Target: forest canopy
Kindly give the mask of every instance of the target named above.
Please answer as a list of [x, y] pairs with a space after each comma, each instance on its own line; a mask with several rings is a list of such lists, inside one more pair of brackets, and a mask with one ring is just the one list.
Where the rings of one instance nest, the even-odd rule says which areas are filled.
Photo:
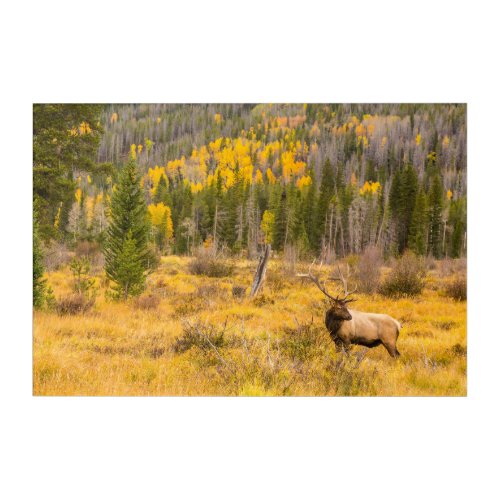
[[271, 243], [277, 252], [290, 248], [296, 253], [330, 259], [364, 251], [367, 246], [377, 246], [387, 254], [400, 254], [408, 248], [421, 255], [460, 257], [466, 253], [466, 105], [460, 104], [172, 104], [84, 105], [34, 104], [34, 196], [38, 201], [40, 237], [74, 244], [82, 240], [102, 242], [110, 221], [109, 204], [121, 171], [130, 160], [136, 163], [147, 208], [146, 212], [149, 239], [161, 253], [191, 254], [200, 244], [254, 257], [262, 243]]

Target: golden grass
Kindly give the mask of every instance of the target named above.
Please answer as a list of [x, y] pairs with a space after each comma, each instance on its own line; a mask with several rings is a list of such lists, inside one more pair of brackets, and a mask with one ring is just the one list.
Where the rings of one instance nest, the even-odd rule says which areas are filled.
[[[404, 324], [397, 346], [402, 355], [398, 360], [393, 360], [382, 346], [366, 351], [361, 347], [354, 347], [350, 357], [336, 353], [323, 324], [326, 305], [321, 294], [312, 284], [283, 274], [280, 260], [271, 261], [264, 293], [255, 300], [232, 298], [232, 284], [250, 286], [255, 264], [247, 261], [237, 261], [234, 275], [227, 278], [212, 278], [190, 275], [187, 270], [189, 258], [173, 256], [163, 258], [160, 268], [148, 279], [148, 292], [161, 297], [158, 306], [152, 309], [139, 308], [133, 301], [122, 303], [105, 300], [105, 287], [100, 279], [95, 309], [84, 314], [72, 316], [60, 316], [50, 311], [36, 311], [34, 317], [34, 395], [380, 395], [389, 396], [466, 395], [466, 303], [454, 301], [444, 296], [441, 291], [449, 277], [440, 278], [435, 272], [429, 276], [424, 293], [415, 299], [394, 299], [358, 294], [357, 310], [389, 313]], [[57, 298], [71, 292], [71, 278], [68, 268], [46, 276]], [[174, 343], [189, 329], [200, 334], [201, 343], [183, 352], [173, 350]], [[221, 331], [226, 323], [225, 342], [220, 348], [210, 346], [203, 335]]]

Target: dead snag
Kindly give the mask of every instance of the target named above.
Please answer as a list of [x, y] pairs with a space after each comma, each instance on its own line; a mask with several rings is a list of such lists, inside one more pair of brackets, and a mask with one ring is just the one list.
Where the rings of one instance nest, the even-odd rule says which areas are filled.
[[267, 244], [264, 250], [259, 259], [259, 262], [254, 276], [254, 280], [252, 285], [250, 297], [254, 297], [262, 287], [265, 277], [268, 261], [270, 256], [271, 246], [270, 244]]

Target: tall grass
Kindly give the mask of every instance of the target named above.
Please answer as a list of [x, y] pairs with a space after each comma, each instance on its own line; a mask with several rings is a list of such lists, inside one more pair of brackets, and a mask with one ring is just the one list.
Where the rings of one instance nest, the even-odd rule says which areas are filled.
[[[390, 314], [404, 324], [397, 346], [403, 356], [394, 361], [381, 346], [370, 350], [355, 346], [349, 356], [336, 352], [323, 323], [327, 304], [319, 291], [312, 285], [281, 272], [281, 261], [270, 261], [269, 278], [257, 300], [232, 295], [233, 286], [250, 287], [255, 263], [244, 261], [236, 261], [232, 276], [219, 278], [191, 274], [188, 267], [191, 258], [163, 257], [160, 267], [150, 276], [145, 296], [136, 301], [120, 302], [107, 301], [102, 273], [95, 276], [98, 293], [92, 311], [81, 311], [74, 315], [58, 315], [56, 311], [35, 311], [34, 320], [34, 393], [40, 395], [277, 395], [466, 395], [466, 302], [443, 296], [442, 289], [454, 275], [441, 276], [440, 270], [429, 271], [428, 283], [417, 298], [393, 298], [380, 295], [357, 294], [356, 309]], [[68, 267], [62, 267], [46, 276], [57, 298], [65, 296], [72, 290], [72, 277]], [[324, 279], [332, 269], [322, 269]]]

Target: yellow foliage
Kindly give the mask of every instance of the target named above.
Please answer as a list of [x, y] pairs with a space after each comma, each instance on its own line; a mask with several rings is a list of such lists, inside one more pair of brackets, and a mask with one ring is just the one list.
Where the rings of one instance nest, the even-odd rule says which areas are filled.
[[153, 141], [146, 137], [145, 140], [146, 151], [149, 153], [151, 150], [154, 143]]
[[140, 144], [137, 146], [137, 150], [138, 154], [141, 154], [143, 149], [143, 145], [141, 144]]
[[312, 184], [312, 180], [310, 176], [308, 175], [304, 175], [297, 180], [296, 184], [299, 189], [308, 186]]
[[445, 148], [445, 149], [449, 146], [450, 140], [448, 136], [449, 135], [445, 135], [443, 139], [442, 144], [443, 148]]
[[151, 221], [152, 225], [158, 228], [164, 228], [166, 237], [169, 239], [173, 237], [173, 225], [171, 217], [171, 211], [170, 207], [166, 205], [162, 202], [157, 204], [153, 204], [148, 206], [148, 211]]
[[86, 122], [82, 122], [79, 126], [79, 134], [82, 135], [90, 134], [91, 133], [91, 129], [89, 124]]
[[355, 173], [353, 172], [351, 175], [351, 185], [356, 186], [357, 186], [358, 182], [357, 178]]
[[85, 201], [85, 206], [86, 220], [88, 221], [88, 225], [90, 226], [92, 222], [94, 215], [95, 201], [93, 197], [89, 196], [88, 196]]
[[264, 234], [265, 243], [271, 243], [272, 241], [273, 230], [275, 221], [275, 216], [273, 212], [266, 210], [263, 214], [261, 225], [261, 229]]
[[137, 156], [136, 149], [136, 144], [131, 144], [130, 149], [130, 157], [135, 160]]
[[254, 183], [257, 184], [262, 184], [263, 182], [263, 178], [261, 170], [257, 170], [254, 177]]
[[87, 183], [90, 184], [92, 183], [92, 179], [91, 179], [90, 175], [87, 175]]
[[222, 118], [221, 114], [217, 113], [214, 115], [214, 119], [215, 123], [220, 124], [222, 120]]
[[450, 200], [452, 198], [453, 194], [453, 192], [449, 189], [448, 188], [447, 195], [447, 199]]
[[199, 182], [197, 183], [191, 182], [190, 184], [191, 192], [194, 194], [199, 192], [203, 189], [203, 185]]
[[416, 136], [415, 141], [417, 146], [420, 145], [421, 141], [421, 135], [419, 132]]
[[361, 195], [370, 194], [375, 194], [381, 189], [381, 185], [378, 181], [376, 182], [366, 181], [362, 187], [360, 188], [359, 192]]
[[115, 112], [111, 115], [110, 122], [111, 123], [116, 123], [118, 119], [118, 116], [116, 112]]
[[162, 119], [160, 118], [162, 117], [158, 117], [156, 120], [157, 124], [160, 124]]
[[306, 163], [302, 161], [295, 161], [295, 153], [292, 151], [287, 151], [282, 153], [281, 157], [282, 165], [282, 174], [285, 182], [289, 182], [292, 176], [296, 177], [303, 174], [306, 166]]
[[276, 178], [271, 169], [269, 167], [266, 171], [266, 175], [268, 180], [270, 184], [275, 184], [276, 182]]
[[75, 198], [78, 203], [80, 203], [82, 198], [82, 192], [81, 188], [77, 188], [75, 192]]
[[60, 202], [57, 213], [56, 214], [54, 222], [54, 228], [57, 230], [59, 228], [62, 205], [62, 202]]

